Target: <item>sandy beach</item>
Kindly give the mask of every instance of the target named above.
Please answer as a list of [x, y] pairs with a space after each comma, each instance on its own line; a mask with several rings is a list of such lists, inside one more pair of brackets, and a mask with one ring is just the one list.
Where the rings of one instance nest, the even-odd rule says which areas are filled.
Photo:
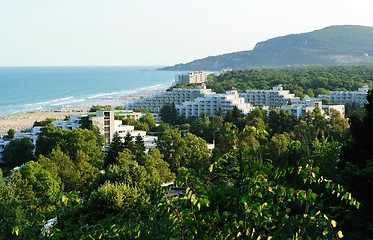
[[149, 91], [145, 93], [136, 94], [124, 96], [120, 98], [114, 99], [98, 100], [100, 101], [90, 102], [90, 106], [82, 106], [84, 105], [64, 107], [60, 109], [53, 109], [42, 111], [29, 112], [4, 116], [0, 116], [0, 137], [6, 135], [9, 129], [13, 129], [17, 131], [32, 127], [35, 121], [42, 121], [48, 118], [58, 120], [63, 119], [67, 116], [76, 115], [80, 115], [85, 113], [89, 110], [91, 106], [95, 105], [116, 106], [123, 106], [126, 101], [138, 99], [148, 97], [155, 94], [162, 92], [166, 90], [166, 88], [160, 89]]
[[9, 129], [13, 129], [17, 131], [22, 130], [26, 128], [32, 127], [35, 121], [42, 121], [48, 118], [57, 120], [65, 118], [67, 116], [83, 114], [83, 112], [81, 109], [77, 110], [73, 109], [67, 109], [63, 111], [46, 111], [32, 112], [12, 115], [4, 116], [0, 116], [0, 137], [6, 134]]

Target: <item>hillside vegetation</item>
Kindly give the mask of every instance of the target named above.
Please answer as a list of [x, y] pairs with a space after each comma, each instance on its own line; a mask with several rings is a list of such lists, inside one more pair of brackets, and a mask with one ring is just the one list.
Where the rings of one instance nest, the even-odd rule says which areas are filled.
[[305, 33], [288, 35], [274, 38], [261, 42], [257, 43], [253, 50], [230, 53], [217, 56], [212, 56], [187, 63], [164, 68], [161, 70], [195, 70], [218, 71], [224, 69], [243, 69], [251, 67], [279, 67], [299, 65], [322, 65], [326, 66], [345, 65], [373, 65], [373, 27], [345, 25], [343, 26], [331, 26], [323, 29]]

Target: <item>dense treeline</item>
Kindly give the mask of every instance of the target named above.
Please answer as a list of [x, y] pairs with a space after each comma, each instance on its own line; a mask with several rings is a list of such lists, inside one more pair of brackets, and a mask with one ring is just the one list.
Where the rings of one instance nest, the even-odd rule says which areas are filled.
[[[352, 117], [349, 128], [346, 120], [333, 110], [325, 117], [317, 108], [301, 120], [286, 111], [265, 111], [259, 108], [243, 116], [236, 108], [224, 115], [220, 113], [213, 117], [205, 116], [189, 119], [176, 117], [173, 104], [164, 107], [162, 117], [164, 122], [157, 127], [151, 114], [146, 115], [138, 121], [123, 119], [123, 123], [132, 124], [138, 129], [150, 130], [159, 133], [157, 146], [146, 153], [142, 137], [132, 138], [129, 134], [122, 140], [116, 133], [109, 147], [104, 151], [102, 138], [93, 126], [86, 123], [87, 129], [65, 131], [47, 124], [39, 137], [36, 147], [36, 157], [16, 150], [21, 149], [19, 141], [12, 142], [11, 159], [6, 163], [13, 167], [12, 161], [23, 162], [24, 166], [7, 174], [7, 182], [0, 182], [0, 239], [22, 238], [29, 239], [44, 237], [54, 239], [195, 239], [255, 239], [262, 238], [285, 239], [336, 239], [344, 237], [348, 239], [368, 239], [373, 235], [372, 200], [373, 155], [372, 150], [373, 128], [373, 93], [368, 94], [369, 103], [358, 117]], [[164, 193], [171, 187], [161, 187], [161, 183], [172, 181], [186, 193], [173, 197], [165, 197]], [[48, 230], [42, 231], [45, 221], [56, 217], [57, 223]], [[215, 148], [211, 154], [205, 142], [215, 143]], [[28, 145], [27, 153], [32, 153], [32, 147]]]
[[331, 90], [336, 91], [354, 91], [365, 85], [373, 86], [373, 67], [315, 67], [293, 68], [273, 68], [251, 69], [236, 71], [229, 71], [216, 76], [210, 74], [209, 79], [206, 85], [218, 93], [222, 93], [235, 87], [241, 92], [251, 89], [270, 89], [278, 84], [282, 84], [284, 88], [291, 91], [301, 98], [306, 94], [311, 97], [326, 93]]

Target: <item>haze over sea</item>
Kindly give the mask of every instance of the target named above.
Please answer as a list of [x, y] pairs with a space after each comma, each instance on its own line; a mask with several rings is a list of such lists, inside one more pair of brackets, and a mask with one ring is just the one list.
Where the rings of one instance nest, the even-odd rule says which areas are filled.
[[0, 67], [0, 116], [19, 113], [47, 110], [70, 106], [88, 106], [98, 103], [118, 99], [124, 99], [129, 96], [141, 94], [166, 88], [172, 85], [177, 72], [167, 71], [155, 71], [159, 67], [149, 66], [126, 66], [124, 67]]

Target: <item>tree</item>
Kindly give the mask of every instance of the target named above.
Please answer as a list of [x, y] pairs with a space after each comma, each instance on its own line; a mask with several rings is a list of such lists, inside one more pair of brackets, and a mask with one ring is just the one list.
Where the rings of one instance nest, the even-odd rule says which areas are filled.
[[365, 105], [366, 114], [361, 119], [357, 117], [350, 117], [351, 135], [351, 139], [343, 149], [339, 166], [341, 170], [340, 179], [356, 197], [363, 204], [360, 210], [353, 213], [353, 219], [352, 224], [347, 228], [351, 232], [351, 236], [364, 238], [373, 234], [373, 181], [373, 100], [373, 91], [370, 90], [367, 96], [368, 104]]
[[186, 143], [186, 147], [185, 158], [189, 160], [184, 161], [186, 162], [190, 162], [185, 166], [187, 167], [200, 170], [207, 170], [210, 165], [210, 153], [205, 140], [193, 134], [189, 133], [187, 133], [184, 138], [184, 139]]
[[119, 152], [121, 152], [124, 150], [125, 146], [118, 132], [115, 132], [113, 136], [113, 138], [108, 147], [105, 164], [107, 166], [111, 164], [115, 163], [116, 159], [118, 156]]
[[145, 114], [144, 116], [140, 117], [139, 122], [145, 123], [148, 127], [148, 128], [147, 132], [148, 131], [156, 126], [156, 122], [153, 115], [150, 113]]
[[33, 151], [34, 147], [30, 139], [25, 137], [26, 138], [12, 140], [6, 148], [5, 147], [4, 153], [4, 157], [5, 165], [9, 168], [13, 168], [17, 166], [20, 166], [25, 163], [34, 159]]
[[160, 112], [161, 120], [166, 123], [168, 123], [172, 125], [174, 125], [178, 123], [178, 116], [175, 104], [173, 103], [165, 103], [160, 110]]
[[104, 162], [103, 142], [101, 138], [93, 131], [87, 129], [83, 129], [63, 130], [56, 127], [52, 125], [48, 125], [42, 129], [42, 131], [37, 141], [36, 148], [36, 155], [43, 154], [41, 155], [48, 156], [57, 146], [63, 151], [61, 152], [67, 153], [72, 160], [75, 161], [78, 151], [80, 150], [87, 154], [91, 160], [91, 164], [99, 169], [103, 166]]
[[64, 190], [68, 192], [71, 191], [75, 191], [79, 189], [80, 179], [80, 175], [74, 163], [67, 154], [66, 154], [58, 147], [56, 147], [48, 156], [48, 158], [58, 166], [58, 175], [60, 178], [63, 184], [64, 188]]
[[9, 178], [9, 183], [15, 185], [16, 192], [19, 197], [28, 201], [36, 200], [41, 198], [43, 206], [47, 206], [53, 204], [56, 199], [60, 188], [58, 183], [51, 175], [48, 171], [44, 169], [36, 162], [30, 161], [18, 170], [14, 171]]
[[130, 132], [127, 132], [126, 136], [124, 138], [124, 146], [125, 148], [129, 148], [130, 144], [131, 145], [133, 138]]
[[7, 131], [7, 135], [4, 136], [4, 138], [6, 138], [13, 139], [15, 134], [15, 130], [14, 129], [10, 129]]
[[179, 167], [188, 165], [190, 159], [185, 159], [185, 154], [184, 154], [187, 150], [186, 142], [185, 141], [182, 137], [180, 132], [176, 129], [168, 129], [170, 130], [166, 130], [162, 136], [160, 136], [157, 142], [157, 147], [164, 156], [164, 160], [170, 164], [170, 169], [171, 167], [172, 172], [176, 172]]
[[161, 153], [158, 148], [153, 148], [149, 150], [150, 161], [152, 162], [151, 166], [153, 166], [158, 172], [162, 183], [168, 182], [174, 180], [175, 178], [175, 174], [171, 172], [171, 171], [169, 167], [170, 165], [165, 161], [163, 159], [164, 156]]

